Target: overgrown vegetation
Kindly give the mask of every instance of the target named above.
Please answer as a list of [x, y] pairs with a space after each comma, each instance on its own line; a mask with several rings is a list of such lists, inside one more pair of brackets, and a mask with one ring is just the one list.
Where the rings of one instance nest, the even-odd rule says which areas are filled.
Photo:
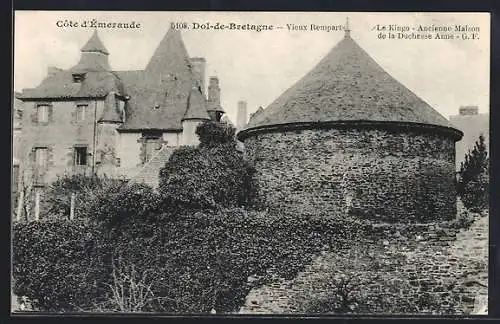
[[236, 150], [236, 143], [234, 135], [234, 127], [214, 122], [208, 121], [201, 124], [196, 131], [200, 139], [200, 145], [196, 147], [182, 147], [174, 152], [160, 173], [159, 190], [166, 204], [176, 206], [181, 208], [212, 209], [223, 207], [250, 207], [256, 189], [253, 177], [255, 170], [243, 157], [241, 153]]
[[[156, 311], [182, 313], [234, 312], [242, 305], [249, 290], [268, 281], [273, 276], [292, 277], [321, 249], [346, 244], [359, 226], [356, 222], [333, 217], [295, 217], [250, 210], [253, 188], [252, 177], [254, 170], [236, 149], [233, 130], [226, 125], [207, 122], [198, 127], [201, 145], [196, 148], [181, 147], [166, 164], [160, 175], [160, 195], [147, 186], [136, 184], [128, 185], [115, 180], [76, 176], [61, 178], [53, 184], [49, 196], [53, 213], [59, 216], [47, 221], [16, 224], [14, 228], [14, 292], [20, 296], [28, 296], [39, 310], [78, 311]], [[76, 221], [67, 221], [70, 203], [68, 196], [72, 191], [79, 195]], [[259, 279], [249, 284], [250, 275]]]
[[458, 194], [465, 206], [473, 211], [479, 212], [489, 207], [489, 159], [487, 149], [485, 142], [484, 136], [480, 135], [473, 148], [466, 154], [465, 159], [461, 164], [459, 174], [459, 178], [457, 182], [457, 190]]
[[[224, 313], [237, 311], [252, 288], [269, 283], [276, 277], [291, 279], [321, 251], [353, 251], [352, 242], [361, 242], [369, 228], [359, 218], [342, 215], [289, 215], [274, 211], [255, 210], [253, 198], [256, 188], [253, 178], [255, 171], [236, 148], [233, 127], [207, 121], [196, 129], [201, 141], [199, 147], [180, 147], [169, 159], [160, 173], [159, 193], [144, 184], [127, 184], [122, 181], [98, 177], [70, 176], [60, 178], [51, 187], [47, 197], [53, 216], [45, 222], [15, 223], [13, 230], [13, 260], [14, 294], [27, 296], [36, 308], [43, 311], [90, 311], [194, 313]], [[440, 303], [423, 298], [421, 304], [415, 305], [401, 301], [396, 305], [385, 291], [366, 293], [366, 286], [377, 280], [384, 289], [401, 289], [401, 282], [392, 285], [384, 279], [369, 275], [360, 277], [356, 274], [378, 269], [376, 257], [352, 263], [358, 256], [342, 255], [335, 272], [329, 272], [321, 283], [328, 293], [321, 295], [306, 291], [298, 307], [308, 313], [337, 313], [395, 311], [403, 312], [434, 307]], [[71, 192], [76, 194], [76, 220], [68, 220]]]

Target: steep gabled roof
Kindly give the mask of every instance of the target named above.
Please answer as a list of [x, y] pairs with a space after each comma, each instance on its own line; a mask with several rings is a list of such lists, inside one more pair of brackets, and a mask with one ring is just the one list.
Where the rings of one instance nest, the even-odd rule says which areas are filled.
[[[25, 89], [21, 97], [27, 100], [46, 99], [64, 99], [97, 97], [102, 98], [106, 97], [110, 92], [114, 92], [118, 95], [129, 98], [125, 104], [125, 120], [119, 129], [125, 131], [137, 131], [147, 129], [156, 129], [178, 131], [182, 130], [181, 122], [184, 117], [191, 118], [195, 115], [199, 118], [208, 118], [206, 100], [204, 94], [189, 96], [196, 79], [191, 65], [191, 61], [179, 31], [170, 28], [160, 43], [149, 62], [144, 70], [128, 71], [111, 71], [108, 62], [108, 52], [95, 32], [82, 49], [82, 54], [78, 64], [68, 70], [60, 70], [46, 77], [39, 86], [33, 89]], [[118, 117], [113, 109], [106, 109], [104, 118], [116, 121]], [[85, 76], [83, 82], [73, 82], [73, 73], [81, 73]], [[200, 110], [203, 106], [205, 111]]]
[[36, 88], [30, 89], [24, 89], [19, 99], [60, 99], [83, 98], [102, 98], [112, 91], [121, 94], [123, 93], [123, 87], [120, 80], [115, 73], [108, 71], [97, 72], [91, 71], [85, 73], [85, 79], [81, 82], [77, 83], [73, 81], [73, 71], [61, 71], [53, 75], [46, 77]]
[[146, 66], [145, 71], [151, 75], [154, 75], [158, 76], [164, 73], [177, 71], [183, 69], [183, 67], [191, 66], [191, 62], [180, 31], [172, 28], [170, 28], [165, 35], [156, 49], [150, 60]]
[[154, 129], [173, 130], [182, 130], [181, 121], [186, 112], [190, 90], [195, 82], [188, 53], [186, 49], [179, 30], [170, 29], [160, 43], [144, 71], [129, 77], [129, 81], [124, 81], [127, 92], [131, 99], [126, 103], [127, 116], [126, 121], [120, 129], [125, 130]]
[[446, 119], [425, 102], [390, 75], [346, 33], [345, 37], [308, 73], [280, 96], [262, 112], [253, 115], [246, 129], [250, 129], [255, 127], [291, 123], [306, 123], [342, 121], [414, 122], [449, 127], [453, 127]]
[[[24, 89], [20, 98], [25, 99], [56, 99], [89, 98], [104, 97], [110, 92], [115, 92], [119, 94], [123, 94], [124, 90], [119, 76], [110, 69], [108, 61], [108, 53], [98, 36], [96, 30], [91, 37], [81, 50], [81, 56], [79, 62], [74, 66], [68, 70], [52, 69], [53, 73], [49, 74], [36, 88], [30, 89]], [[74, 82], [73, 77], [75, 73], [82, 74], [84, 78], [82, 82]]]

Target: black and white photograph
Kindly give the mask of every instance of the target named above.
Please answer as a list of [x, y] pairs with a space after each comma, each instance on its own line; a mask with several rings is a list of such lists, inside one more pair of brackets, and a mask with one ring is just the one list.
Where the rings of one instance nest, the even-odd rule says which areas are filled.
[[275, 315], [325, 316], [392, 315], [472, 316], [488, 314], [488, 271], [490, 191], [490, 13], [391, 12], [81, 11], [33, 11], [14, 11], [12, 115], [11, 248], [11, 314], [138, 314], [250, 316]]

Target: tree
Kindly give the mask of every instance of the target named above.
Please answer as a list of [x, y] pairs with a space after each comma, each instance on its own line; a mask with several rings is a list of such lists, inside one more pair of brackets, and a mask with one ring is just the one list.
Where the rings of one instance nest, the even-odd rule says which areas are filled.
[[198, 126], [196, 130], [196, 134], [198, 135], [200, 142], [199, 147], [213, 147], [221, 145], [228, 145], [234, 147], [236, 144], [235, 129], [231, 124], [222, 123], [211, 121], [205, 121]]
[[475, 210], [481, 210], [488, 207], [489, 199], [489, 161], [487, 149], [485, 142], [484, 136], [480, 135], [472, 150], [469, 150], [465, 157], [465, 160], [461, 163], [457, 185], [457, 192], [466, 207]]
[[235, 132], [234, 127], [216, 122], [208, 121], [198, 125], [196, 132], [199, 137], [200, 143], [198, 147], [181, 147], [174, 152], [161, 170], [160, 175], [159, 191], [162, 195], [166, 205], [197, 209], [209, 208], [214, 209], [221, 207], [235, 207], [248, 206], [255, 191], [253, 176], [255, 170], [248, 162], [244, 160], [243, 155], [236, 149]]

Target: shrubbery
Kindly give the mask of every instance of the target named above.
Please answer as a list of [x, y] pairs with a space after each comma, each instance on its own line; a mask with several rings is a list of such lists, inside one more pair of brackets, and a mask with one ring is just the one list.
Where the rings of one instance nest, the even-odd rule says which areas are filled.
[[[37, 305], [44, 310], [95, 310], [96, 305], [109, 310], [124, 310], [123, 305], [116, 303], [112, 287], [121, 282], [112, 275], [132, 270], [138, 285], [148, 289], [140, 308], [133, 310], [190, 313], [203, 313], [215, 309], [219, 312], [229, 312], [237, 310], [252, 287], [268, 282], [273, 275], [291, 278], [306, 265], [314, 254], [325, 248], [340, 248], [343, 243], [348, 243], [359, 224], [340, 219], [324, 218], [311, 219], [273, 215], [236, 208], [216, 211], [186, 211], [182, 213], [157, 215], [154, 222], [146, 222], [139, 216], [131, 216], [121, 221], [117, 231], [107, 232], [102, 228], [89, 237], [85, 236], [91, 227], [85, 227], [79, 223], [65, 223], [61, 230], [56, 222], [32, 223], [18, 227], [14, 233], [15, 267], [20, 270], [14, 274], [19, 284], [16, 293], [41, 300]], [[128, 263], [118, 271], [115, 260], [124, 260]], [[43, 241], [32, 235], [35, 229], [44, 233]], [[249, 276], [257, 276], [260, 280], [250, 284], [246, 281]], [[29, 278], [35, 277], [44, 272], [34, 287]], [[103, 248], [97, 251], [83, 249], [82, 245]], [[50, 296], [54, 303], [45, 301], [41, 296]], [[97, 259], [101, 262], [99, 266], [91, 269]], [[65, 300], [70, 300], [70, 304], [60, 304]], [[92, 281], [98, 289], [87, 284]], [[134, 292], [128, 287], [128, 296]], [[54, 270], [45, 274], [46, 269]], [[25, 285], [33, 286], [28, 290]]]
[[120, 179], [112, 179], [105, 176], [101, 177], [94, 175], [74, 174], [72, 175], [65, 175], [60, 177], [50, 185], [47, 191], [44, 195], [44, 203], [47, 207], [47, 212], [50, 218], [64, 219], [68, 219], [70, 214], [71, 198], [71, 194], [75, 194], [75, 214], [78, 216], [83, 216], [81, 211], [87, 208], [87, 203], [93, 200], [97, 196], [101, 197], [107, 193], [118, 192], [125, 182]]
[[160, 172], [159, 190], [166, 204], [177, 206], [182, 208], [211, 209], [222, 207], [233, 207], [250, 206], [256, 188], [253, 180], [254, 168], [244, 160], [242, 153], [237, 151], [234, 136], [234, 127], [208, 121], [201, 124], [197, 129], [200, 139], [200, 145], [196, 147], [182, 147], [175, 151]]
[[95, 309], [95, 305], [107, 299], [106, 285], [109, 281], [108, 272], [106, 268], [105, 256], [108, 249], [106, 242], [100, 239], [101, 235], [98, 229], [80, 221], [48, 221], [44, 222], [15, 223], [13, 229], [13, 271], [14, 285], [13, 292], [19, 296], [27, 296], [35, 308], [45, 311], [67, 311], [90, 310]]
[[461, 163], [457, 185], [457, 192], [465, 206], [470, 209], [478, 212], [489, 207], [489, 160], [484, 138], [481, 134], [473, 149], [466, 154], [464, 162]]

